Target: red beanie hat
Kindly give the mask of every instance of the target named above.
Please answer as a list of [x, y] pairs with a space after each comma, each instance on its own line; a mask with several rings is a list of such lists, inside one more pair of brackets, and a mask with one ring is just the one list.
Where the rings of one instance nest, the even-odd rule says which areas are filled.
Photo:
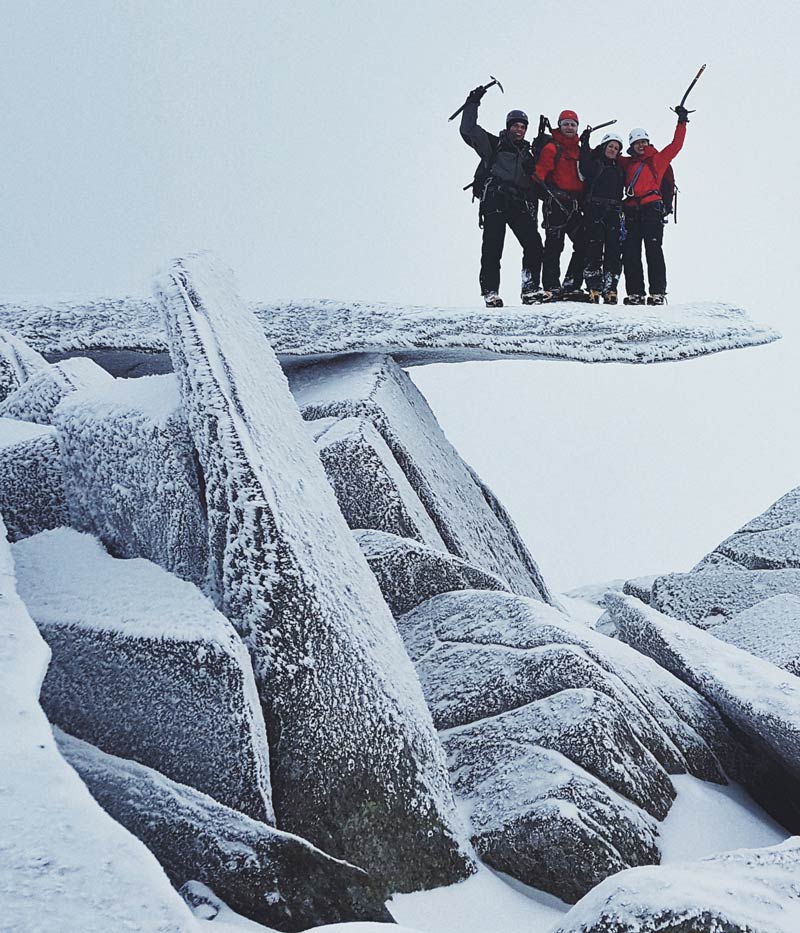
[[579, 124], [578, 114], [572, 110], [563, 110], [560, 114], [558, 118], [558, 124], [565, 120], [572, 120]]

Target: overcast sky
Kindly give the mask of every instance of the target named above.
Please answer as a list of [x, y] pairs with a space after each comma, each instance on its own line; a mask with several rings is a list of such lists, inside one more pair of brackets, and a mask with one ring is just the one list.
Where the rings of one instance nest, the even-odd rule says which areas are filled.
[[[717, 299], [736, 302], [786, 335], [780, 344], [687, 363], [645, 367], [518, 362], [427, 367], [412, 372], [456, 445], [508, 505], [554, 587], [687, 567], [728, 533], [798, 482], [796, 280], [798, 241], [795, 203], [798, 13], [794, 3], [727, 4], [558, 3], [316, 2], [1, 0], [0, 13], [4, 51], [0, 61], [4, 233], [0, 269], [4, 296], [147, 294], [154, 271], [172, 256], [197, 248], [215, 249], [233, 268], [249, 298], [322, 297], [381, 299], [440, 305], [474, 304], [480, 239], [473, 204], [462, 190], [477, 161], [447, 118], [473, 86], [497, 75], [507, 91], [486, 93], [479, 120], [496, 132], [511, 107], [555, 117], [564, 106], [576, 109], [583, 123], [618, 118], [621, 131], [643, 124], [658, 147], [672, 138], [674, 105], [702, 62], [709, 64], [688, 105], [698, 108], [675, 168], [680, 188], [679, 224], [666, 230], [670, 302]], [[518, 296], [519, 249], [507, 246], [501, 292], [509, 303]]]

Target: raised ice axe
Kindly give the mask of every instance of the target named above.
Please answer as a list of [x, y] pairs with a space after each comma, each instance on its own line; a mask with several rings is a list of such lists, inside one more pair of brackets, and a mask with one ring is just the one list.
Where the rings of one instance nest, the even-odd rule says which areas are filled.
[[[497, 85], [502, 93], [504, 93], [504, 89], [500, 81], [490, 74], [491, 82], [483, 86], [484, 91], [495, 85]], [[448, 122], [454, 120], [463, 110], [466, 105], [466, 100], [465, 103], [448, 118]]]

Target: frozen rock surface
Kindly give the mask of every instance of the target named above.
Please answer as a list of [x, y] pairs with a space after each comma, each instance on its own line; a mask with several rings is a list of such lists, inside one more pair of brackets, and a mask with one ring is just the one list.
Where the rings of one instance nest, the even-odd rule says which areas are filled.
[[655, 574], [627, 580], [624, 584], [621, 591], [627, 595], [634, 596], [646, 604], [650, 604], [652, 589], [656, 578]]
[[800, 674], [800, 597], [785, 594], [767, 599], [736, 615], [730, 621], [713, 627], [708, 630], [712, 635], [781, 667], [796, 675]]
[[112, 754], [132, 758], [257, 819], [273, 822], [266, 732], [247, 651], [231, 625], [196, 588], [144, 560], [117, 560], [107, 555], [95, 538], [64, 528], [35, 536], [13, 545], [20, 593], [53, 654], [42, 688], [41, 703], [52, 722]]
[[800, 839], [795, 837], [777, 846], [760, 849], [742, 849], [699, 861], [662, 867], [630, 870], [608, 879], [584, 897], [563, 919], [554, 933], [795, 933], [800, 927]]
[[51, 424], [53, 411], [62, 399], [71, 393], [84, 389], [108, 390], [112, 384], [112, 377], [94, 362], [85, 358], [74, 358], [38, 369], [0, 404], [0, 416], [44, 424]]
[[3, 726], [0, 730], [0, 760], [2, 764], [2, 789], [0, 793], [0, 895], [2, 928], [9, 931], [62, 930], [103, 933], [113, 930], [146, 930], [161, 933], [186, 933], [200, 928], [151, 853], [97, 805], [80, 779], [59, 754], [48, 722], [38, 703], [39, 689], [48, 664], [49, 651], [17, 593], [11, 553], [0, 518], [0, 616], [3, 625], [0, 640], [0, 706], [3, 712]]
[[377, 584], [347, 526], [278, 363], [257, 322], [235, 293], [231, 274], [203, 255], [175, 261], [157, 282], [184, 407], [202, 465], [207, 499], [213, 589], [223, 610], [244, 637], [251, 652], [270, 739], [274, 802], [279, 827], [301, 834], [336, 856], [347, 857], [388, 881], [395, 890], [410, 890], [452, 882], [470, 873], [474, 866], [464, 847], [442, 751], [415, 674]]
[[[0, 402], [3, 401], [23, 383], [34, 375], [38, 370], [46, 368], [47, 362], [41, 355], [29, 346], [23, 339], [4, 329], [0, 329]], [[0, 317], [0, 325], [4, 323]]]
[[[636, 315], [623, 306], [600, 310], [585, 304], [564, 303], [536, 308], [506, 308], [501, 316], [485, 309], [418, 307], [381, 303], [322, 299], [314, 301], [259, 302], [252, 306], [278, 356], [285, 360], [308, 360], [354, 352], [389, 353], [404, 365], [517, 357], [602, 362], [646, 363], [685, 359], [714, 352], [767, 343], [779, 338], [776, 331], [754, 323], [742, 309], [715, 301], [669, 306], [657, 309], [637, 308]], [[165, 350], [166, 343], [163, 325], [153, 301], [128, 297], [116, 299], [89, 299], [26, 305], [7, 303], [0, 306], [0, 324], [44, 352], [75, 349]]]
[[416, 541], [379, 531], [355, 530], [354, 536], [380, 586], [384, 598], [395, 617], [401, 615], [434, 595], [451, 591], [468, 589], [507, 590], [507, 585], [504, 580], [452, 555], [421, 544]]
[[500, 518], [473, 474], [446, 438], [430, 408], [409, 377], [390, 357], [362, 355], [304, 367], [289, 374], [292, 392], [306, 419], [353, 416], [370, 420], [386, 443], [435, 524], [448, 550], [472, 564], [505, 579], [512, 591], [537, 598], [550, 598], [540, 574], [517, 532]]
[[88, 744], [61, 732], [56, 735], [62, 754], [78, 772], [99, 804], [117, 821], [146, 844], [177, 889], [192, 881], [206, 885], [232, 909], [256, 922], [280, 931], [300, 931], [319, 924], [361, 920], [392, 921], [384, 905], [385, 891], [358, 867], [332, 858], [299, 837], [271, 828], [223, 805], [192, 788], [170, 780], [152, 769], [102, 752]]
[[318, 452], [342, 512], [351, 529], [372, 529], [415, 540], [431, 548], [446, 552], [446, 547], [437, 529], [384, 440], [369, 420], [348, 417], [340, 419], [320, 419], [324, 426], [315, 437]]
[[204, 588], [208, 573], [208, 533], [195, 449], [181, 406], [176, 379], [172, 374], [131, 379], [112, 380], [95, 390], [76, 393], [63, 400], [53, 415], [63, 455], [63, 469], [72, 526], [98, 536], [113, 555], [126, 558], [143, 557]]
[[655, 578], [650, 605], [661, 612], [704, 629], [723, 623], [741, 612], [770, 597], [785, 594], [800, 596], [800, 569], [750, 571], [719, 565], [684, 574], [670, 574]]
[[12, 541], [69, 523], [69, 513], [64, 487], [61, 455], [55, 430], [49, 426], [0, 417], [0, 511], [4, 516], [8, 537]]

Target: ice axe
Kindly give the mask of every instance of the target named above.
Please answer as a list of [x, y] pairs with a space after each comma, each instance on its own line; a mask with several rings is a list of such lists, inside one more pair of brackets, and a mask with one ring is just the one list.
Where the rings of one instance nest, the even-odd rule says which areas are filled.
[[[689, 94], [699, 79], [706, 68], [706, 64], [703, 64], [700, 68], [684, 94], [682, 99], [678, 107], [684, 107], [684, 106]], [[670, 108], [673, 112], [677, 112], [677, 108]], [[687, 111], [691, 113], [695, 111]]]
[[587, 126], [589, 133], [591, 133], [597, 130], [614, 124], [619, 121], [615, 119], [593, 126]]
[[[488, 90], [491, 86], [497, 85], [502, 93], [504, 93], [503, 87], [500, 81], [490, 74], [491, 82], [483, 86], [482, 85], [484, 91]], [[448, 121], [452, 121], [462, 112], [465, 107], [467, 102], [466, 102], [448, 118]]]

